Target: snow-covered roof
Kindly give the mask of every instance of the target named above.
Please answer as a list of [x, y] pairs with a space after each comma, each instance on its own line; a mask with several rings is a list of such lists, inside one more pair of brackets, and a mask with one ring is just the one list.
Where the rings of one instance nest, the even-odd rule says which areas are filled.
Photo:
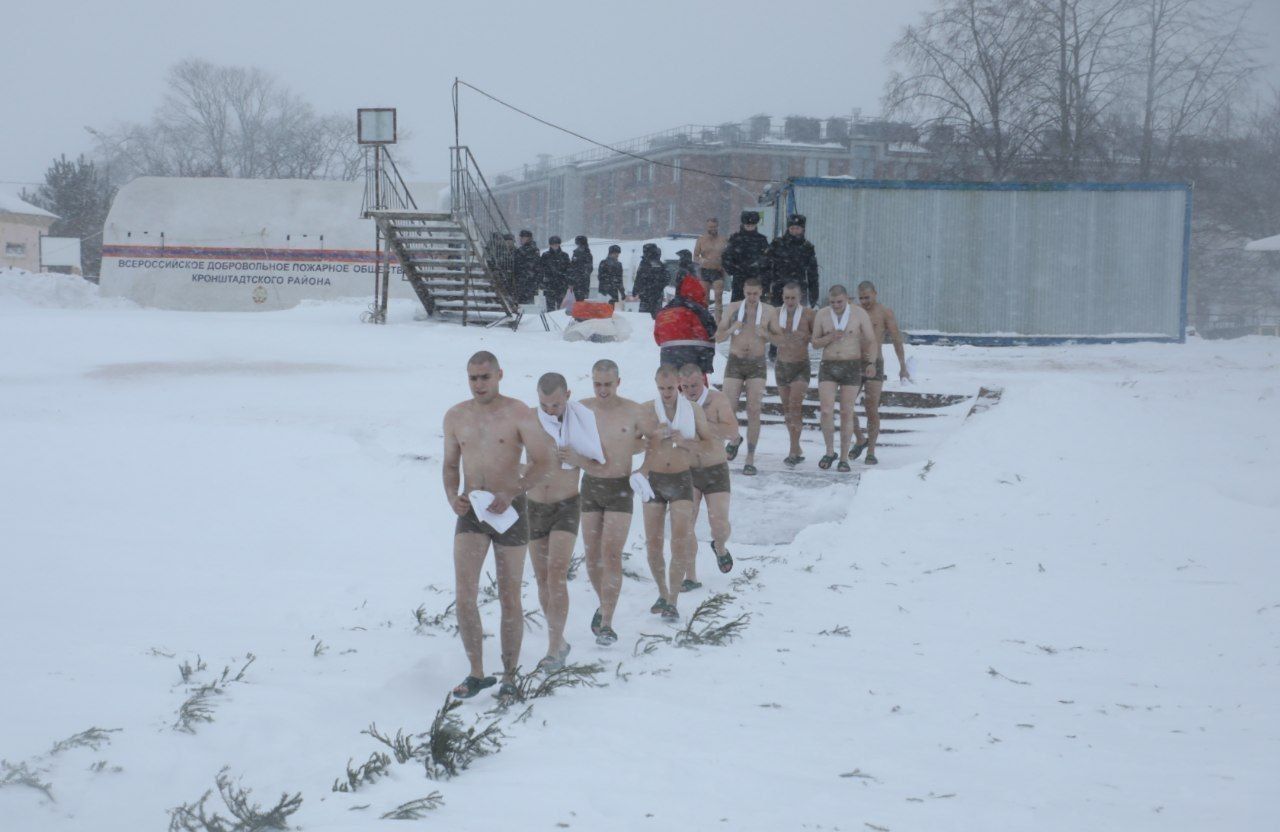
[[1250, 251], [1280, 251], [1280, 235], [1276, 235], [1270, 237], [1252, 241], [1246, 244], [1245, 250]]
[[0, 213], [10, 213], [58, 219], [57, 215], [35, 206], [21, 199], [19, 195], [21, 191], [20, 186], [0, 184]]

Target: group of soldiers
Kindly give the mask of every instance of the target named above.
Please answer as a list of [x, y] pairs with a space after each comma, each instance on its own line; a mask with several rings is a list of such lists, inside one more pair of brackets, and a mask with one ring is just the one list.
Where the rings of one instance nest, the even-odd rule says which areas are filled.
[[[611, 245], [605, 258], [598, 263], [597, 282], [600, 295], [616, 304], [629, 295], [638, 299], [641, 311], [657, 315], [667, 286], [678, 286], [683, 277], [691, 274], [706, 282], [717, 314], [721, 311], [723, 292], [727, 276], [733, 302], [742, 299], [745, 282], [753, 277], [762, 282], [767, 300], [780, 307], [782, 287], [793, 280], [801, 285], [804, 302], [809, 303], [819, 294], [818, 267], [814, 245], [805, 238], [805, 216], [791, 215], [786, 233], [771, 242], [758, 230], [760, 215], [755, 211], [743, 211], [739, 230], [726, 238], [720, 234], [718, 218], [708, 219], [705, 233], [697, 239], [694, 249], [677, 251], [678, 262], [674, 275], [666, 266], [661, 248], [653, 243], [644, 244], [629, 294], [625, 287], [620, 245]], [[564, 250], [560, 236], [550, 236], [546, 251], [540, 251], [530, 230], [522, 230], [513, 254], [514, 292], [517, 303], [531, 304], [541, 290], [548, 312], [561, 307], [570, 289], [577, 301], [589, 298], [594, 259], [587, 236], [575, 236], [573, 253]]]
[[[496, 356], [483, 350], [472, 355], [466, 367], [471, 398], [452, 407], [444, 418], [443, 488], [457, 518], [453, 548], [456, 583], [456, 620], [470, 667], [468, 676], [452, 691], [456, 698], [469, 698], [499, 681], [484, 672], [482, 626], [478, 608], [479, 578], [490, 544], [494, 548], [501, 615], [500, 637], [503, 672], [498, 699], [514, 697], [524, 625], [521, 592], [526, 547], [529, 552], [548, 629], [548, 652], [536, 668], [547, 673], [563, 667], [571, 649], [564, 636], [568, 609], [567, 575], [579, 530], [584, 540], [586, 570], [599, 602], [590, 624], [598, 645], [609, 646], [619, 639], [612, 622], [622, 588], [622, 554], [632, 522], [634, 496], [641, 495], [649, 566], [659, 594], [649, 611], [666, 619], [678, 620], [678, 595], [702, 587], [696, 576], [694, 526], [699, 508], [705, 504], [712, 532], [712, 550], [719, 571], [730, 572], [734, 562], [729, 551], [729, 475], [724, 442], [740, 441], [737, 417], [724, 394], [707, 388], [701, 367], [663, 365], [656, 371], [654, 397], [643, 404], [621, 396], [619, 365], [608, 359], [597, 360], [591, 369], [593, 396], [575, 402], [564, 375], [546, 372], [538, 381], [536, 407], [500, 393], [503, 372]], [[586, 408], [601, 459], [584, 456], [564, 435], [574, 407]], [[664, 557], [664, 532], [670, 518], [670, 562]], [[633, 471], [633, 456], [644, 451], [642, 464]]]

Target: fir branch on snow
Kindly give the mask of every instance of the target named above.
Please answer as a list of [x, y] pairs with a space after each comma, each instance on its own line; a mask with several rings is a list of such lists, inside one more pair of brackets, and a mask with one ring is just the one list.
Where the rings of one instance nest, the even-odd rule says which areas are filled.
[[251, 790], [243, 788], [231, 781], [228, 768], [224, 767], [216, 777], [217, 791], [231, 817], [227, 818], [215, 811], [210, 815], [206, 805], [212, 795], [212, 790], [208, 790], [194, 803], [183, 804], [170, 810], [169, 832], [260, 832], [264, 830], [287, 830], [287, 819], [300, 808], [303, 801], [300, 792], [290, 796], [286, 791], [274, 806], [264, 812], [259, 805], [250, 803]]
[[373, 738], [391, 749], [398, 763], [404, 763], [409, 760], [418, 758], [425, 752], [427, 746], [414, 743], [415, 737], [421, 738], [422, 734], [406, 736], [401, 728], [397, 730], [394, 739], [379, 733], [375, 723], [371, 723], [368, 729], [361, 732]]
[[119, 732], [123, 729], [104, 729], [92, 727], [55, 743], [47, 754], [55, 755], [72, 748], [81, 747], [87, 747], [96, 751], [100, 749], [101, 745], [109, 744], [111, 740], [110, 734]]
[[449, 625], [445, 623], [455, 616], [455, 602], [451, 601], [442, 612], [434, 615], [428, 613], [424, 604], [415, 609], [412, 614], [416, 622], [414, 631], [420, 634], [429, 629], [439, 629], [456, 630], [456, 625]]
[[531, 631], [535, 629], [542, 629], [545, 619], [541, 611], [537, 609], [532, 609], [523, 614], [525, 631]]
[[730, 582], [730, 588], [736, 592], [740, 592], [750, 584], [755, 581], [759, 574], [758, 569], [747, 567], [739, 575]]
[[186, 684], [190, 682], [191, 678], [195, 673], [202, 672], [208, 667], [198, 654], [197, 654], [195, 666], [192, 666], [188, 660], [184, 660], [179, 667], [182, 683]]
[[927, 575], [942, 571], [956, 568], [956, 564], [954, 563], [948, 565], [932, 569], [926, 570], [922, 573]]
[[463, 703], [447, 693], [444, 705], [437, 713], [427, 734], [427, 745], [428, 753], [424, 762], [427, 776], [431, 779], [452, 778], [468, 768], [475, 760], [494, 754], [502, 748], [501, 741], [505, 736], [495, 720], [484, 726], [466, 727], [456, 713]]
[[328, 648], [322, 640], [317, 639], [313, 651], [313, 657], [319, 657], [327, 652]]
[[844, 625], [839, 625], [828, 630], [823, 630], [818, 632], [818, 635], [827, 636], [851, 637], [850, 628]]
[[567, 570], [566, 577], [567, 581], [574, 581], [580, 568], [585, 560], [585, 555], [579, 555], [581, 556], [572, 557]]
[[358, 767], [353, 769], [352, 764], [353, 760], [348, 760], [346, 771], [346, 782], [342, 782], [341, 778], [336, 778], [332, 787], [333, 792], [356, 792], [361, 785], [374, 783], [378, 778], [388, 775], [391, 762], [391, 758], [384, 753], [375, 751], [370, 755], [369, 759]]
[[[230, 664], [225, 666], [219, 677], [190, 691], [190, 695], [180, 706], [177, 712], [177, 718], [172, 726], [172, 730], [194, 734], [196, 725], [202, 722], [209, 723], [213, 721], [214, 697], [225, 693], [226, 687], [231, 684], [244, 682], [246, 671], [256, 660], [256, 655], [247, 652], [245, 662], [233, 676]], [[197, 664], [194, 669], [185, 661], [180, 668], [186, 681], [196, 673], [206, 669], [206, 665], [197, 656]]]
[[622, 570], [622, 575], [626, 578], [630, 580], [642, 583], [650, 582], [649, 578], [634, 570], [624, 567]]
[[935, 464], [934, 460], [930, 459], [926, 463], [922, 469], [918, 474], [919, 479], [923, 481], [927, 479], [927, 477], [933, 468]]
[[437, 790], [425, 797], [409, 801], [382, 815], [381, 819], [415, 820], [424, 817], [426, 813], [435, 809], [444, 803], [443, 797]]
[[24, 760], [14, 764], [0, 758], [0, 788], [18, 786], [25, 786], [41, 792], [52, 802], [56, 802], [51, 790], [51, 783], [41, 780], [39, 770], [33, 770]]
[[123, 772], [123, 767], [116, 765], [108, 767], [109, 765], [108, 760], [100, 760], [89, 766], [88, 771], [95, 773], [101, 773], [104, 771], [109, 771], [112, 773], [119, 773]]
[[740, 637], [750, 618], [750, 613], [743, 613], [732, 619], [727, 619], [726, 607], [736, 598], [732, 594], [720, 593], [708, 598], [698, 605], [684, 627], [673, 635], [642, 633], [633, 650], [634, 656], [650, 654], [662, 644], [670, 644], [678, 647], [713, 646], [722, 646]]
[[993, 668], [994, 667], [989, 667], [988, 674], [994, 678], [1002, 678], [1015, 684], [1028, 686], [1032, 684], [1028, 681], [1017, 680], [1006, 676]]
[[516, 686], [516, 693], [511, 701], [523, 703], [530, 700], [553, 695], [557, 690], [580, 687], [597, 687], [601, 686], [596, 677], [606, 669], [602, 662], [585, 663], [567, 664], [558, 669], [544, 673], [538, 671], [525, 675], [518, 675]]

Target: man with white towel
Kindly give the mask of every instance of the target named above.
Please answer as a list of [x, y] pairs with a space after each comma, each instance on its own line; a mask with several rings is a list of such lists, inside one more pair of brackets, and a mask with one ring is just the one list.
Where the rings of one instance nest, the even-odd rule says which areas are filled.
[[539, 404], [534, 410], [544, 430], [555, 442], [559, 459], [547, 478], [532, 487], [528, 495], [529, 553], [537, 584], [540, 604], [547, 622], [548, 636], [548, 653], [538, 664], [538, 669], [549, 673], [563, 667], [571, 648], [563, 636], [569, 605], [567, 574], [580, 524], [579, 467], [566, 459], [570, 448], [599, 463], [605, 462], [593, 413], [579, 402], [571, 400], [567, 382], [563, 375], [549, 371], [540, 378], [537, 385]]
[[[469, 698], [498, 681], [483, 672], [483, 629], [478, 608], [479, 580], [490, 544], [494, 547], [501, 614], [501, 652], [504, 679], [497, 695], [501, 699], [513, 698], [524, 625], [521, 590], [528, 531], [526, 494], [550, 473], [555, 459], [553, 444], [528, 406], [518, 400], [499, 394], [502, 371], [495, 355], [483, 350], [470, 357], [466, 370], [472, 398], [449, 408], [444, 419], [443, 485], [450, 506], [457, 515], [453, 550], [455, 570], [455, 610], [459, 631], [470, 666], [470, 673], [452, 692], [456, 698]], [[530, 462], [521, 469], [521, 453], [526, 453]]]
[[[724, 394], [708, 387], [699, 365], [689, 363], [679, 368], [680, 388], [682, 394], [701, 409], [707, 421], [710, 437], [698, 443], [690, 471], [693, 489], [693, 522], [695, 527], [700, 506], [705, 503], [712, 537], [711, 547], [719, 570], [725, 574], [733, 569], [733, 559], [726, 545], [731, 532], [729, 515], [731, 496], [730, 474], [723, 442], [737, 436], [739, 427], [736, 413]], [[702, 587], [696, 576], [697, 546], [695, 534], [694, 551], [681, 584], [681, 591], [688, 592]]]
[[[705, 414], [680, 393], [678, 370], [673, 365], [661, 365], [655, 376], [658, 395], [650, 402], [645, 403], [641, 428], [646, 441], [646, 454], [635, 482], [638, 493], [645, 490], [644, 521], [649, 567], [661, 594], [650, 610], [668, 620], [678, 620], [677, 599], [696, 545], [693, 533], [693, 485], [690, 469], [700, 441], [712, 437]], [[671, 558], [669, 566], [664, 562], [664, 528], [668, 511], [671, 517]]]
[[618, 365], [610, 359], [600, 359], [592, 366], [592, 382], [595, 395], [580, 402], [595, 415], [597, 432], [605, 461], [599, 463], [580, 454], [570, 446], [561, 451], [561, 459], [583, 469], [580, 488], [581, 529], [584, 542], [588, 577], [600, 601], [591, 621], [591, 630], [600, 646], [610, 646], [619, 639], [612, 625], [622, 586], [622, 555], [632, 520], [634, 491], [633, 456], [642, 449], [641, 404], [617, 394], [621, 382]]
[[[861, 307], [850, 302], [847, 289], [837, 284], [829, 289], [829, 305], [816, 313], [811, 344], [823, 350], [819, 370], [820, 418], [826, 453], [818, 462], [819, 469], [827, 470], [839, 458], [838, 471], [848, 473], [851, 469], [848, 460], [853, 429], [854, 405], [865, 378], [875, 377], [877, 347], [870, 317]], [[838, 395], [840, 405], [840, 450], [838, 454], [834, 451], [834, 407]]]
[[[744, 298], [726, 307], [715, 335], [716, 342], [730, 340], [730, 354], [723, 375], [723, 391], [735, 411], [744, 385], [747, 393], [747, 455], [742, 471], [746, 476], [756, 475], [755, 454], [760, 432], [762, 402], [767, 379], [767, 363], [766, 358], [767, 334], [776, 319], [776, 309], [762, 300], [763, 286], [758, 278], [750, 277], [743, 284]], [[742, 437], [739, 433], [737, 439], [726, 443], [725, 450], [728, 461], [734, 460], [742, 443]]]

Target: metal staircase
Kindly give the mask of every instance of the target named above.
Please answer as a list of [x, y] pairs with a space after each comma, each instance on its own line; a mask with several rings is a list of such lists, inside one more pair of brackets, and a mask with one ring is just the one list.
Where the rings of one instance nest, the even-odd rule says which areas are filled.
[[404, 280], [408, 281], [428, 315], [476, 325], [518, 327], [520, 314], [512, 293], [514, 274], [514, 247], [508, 226], [467, 147], [453, 147], [451, 212], [421, 211], [384, 146], [373, 146], [366, 162], [366, 183], [362, 216], [376, 220], [379, 253], [374, 304], [364, 318], [372, 322], [386, 322], [387, 293], [392, 261], [399, 264]]

